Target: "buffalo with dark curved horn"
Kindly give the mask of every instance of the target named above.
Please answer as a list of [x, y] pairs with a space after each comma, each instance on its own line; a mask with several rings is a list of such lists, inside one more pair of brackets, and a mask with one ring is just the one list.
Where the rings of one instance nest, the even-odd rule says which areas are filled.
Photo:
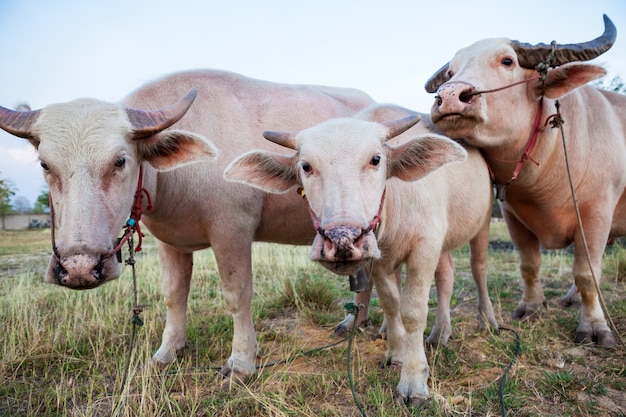
[[[570, 62], [581, 61], [589, 61], [599, 56], [611, 48], [615, 41], [617, 33], [616, 28], [608, 16], [603, 15], [605, 28], [603, 35], [593, 40], [587, 42], [572, 44], [558, 45], [555, 54], [555, 60], [550, 63], [553, 68]], [[519, 65], [524, 68], [532, 69], [545, 60], [552, 51], [552, 45], [542, 43], [534, 45], [513, 40], [508, 41], [516, 53]], [[449, 73], [449, 63], [445, 63], [427, 82], [425, 87], [428, 93], [435, 93], [440, 86], [450, 78]]]
[[[546, 304], [540, 278], [541, 262], [540, 245], [548, 249], [559, 249], [574, 243], [573, 286], [560, 303], [570, 305], [580, 296], [582, 302], [575, 340], [581, 343], [596, 343], [601, 346], [613, 346], [616, 341], [602, 310], [594, 281], [600, 279], [602, 256], [607, 242], [626, 233], [626, 96], [585, 85], [607, 74], [602, 67], [584, 62], [599, 56], [612, 46], [616, 38], [616, 28], [608, 17], [604, 16], [604, 34], [589, 42], [565, 45], [530, 45], [504, 38], [486, 39], [458, 51], [452, 60], [430, 78], [424, 87], [437, 95], [431, 110], [432, 121], [448, 136], [480, 148], [490, 168], [493, 183], [512, 239], [520, 255], [520, 270], [524, 283], [522, 300], [513, 314], [515, 318], [528, 319], [540, 312]], [[581, 232], [571, 192], [563, 146], [568, 150], [569, 166], [583, 227]], [[562, 143], [560, 130], [547, 125], [558, 115], [564, 122]], [[587, 257], [585, 242], [590, 250]]]

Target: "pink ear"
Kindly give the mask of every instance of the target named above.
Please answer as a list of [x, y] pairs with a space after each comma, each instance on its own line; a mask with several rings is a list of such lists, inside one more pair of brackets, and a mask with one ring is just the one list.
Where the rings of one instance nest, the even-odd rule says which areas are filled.
[[467, 153], [462, 146], [446, 137], [434, 134], [420, 136], [396, 147], [385, 145], [388, 149], [389, 168], [388, 177], [394, 176], [404, 181], [415, 181], [425, 176], [448, 163], [466, 160]]
[[216, 147], [204, 137], [194, 133], [180, 130], [168, 130], [153, 135], [147, 138], [135, 139], [136, 144], [142, 158], [147, 161], [157, 170], [169, 170], [185, 164], [201, 161], [212, 160], [217, 157], [218, 151]]
[[298, 184], [298, 179], [295, 167], [296, 159], [295, 153], [291, 156], [286, 156], [266, 151], [250, 151], [231, 162], [224, 172], [224, 180], [232, 182], [236, 182], [248, 185], [266, 192], [279, 194], [287, 191], [294, 185]]
[[[571, 63], [559, 66], [549, 71], [544, 84], [544, 93], [547, 98], [555, 99], [559, 98], [584, 85], [607, 74], [604, 68], [594, 65], [579, 63]], [[541, 83], [539, 81], [539, 89]]]

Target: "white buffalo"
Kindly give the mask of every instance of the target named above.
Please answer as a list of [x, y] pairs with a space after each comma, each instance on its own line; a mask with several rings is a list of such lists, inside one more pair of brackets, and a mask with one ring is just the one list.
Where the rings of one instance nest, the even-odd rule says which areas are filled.
[[[247, 153], [234, 161], [224, 173], [226, 179], [249, 184], [267, 192], [284, 193], [299, 185], [303, 188], [317, 234], [312, 246], [311, 258], [336, 273], [345, 275], [367, 266], [375, 283], [387, 321], [387, 350], [384, 363], [402, 368], [396, 396], [411, 404], [420, 404], [429, 396], [428, 381], [429, 369], [424, 350], [423, 333], [426, 325], [429, 291], [442, 254], [467, 242], [488, 228], [492, 202], [488, 170], [478, 150], [466, 149], [447, 138], [432, 133], [392, 143], [394, 138], [414, 125], [420, 119], [418, 114], [403, 110], [404, 117], [381, 123], [355, 118], [333, 119], [299, 132], [266, 132], [265, 137], [296, 151], [289, 154], [258, 150]], [[393, 273], [402, 263], [406, 263], [406, 283], [401, 291], [396, 284]]]
[[[263, 139], [262, 132], [278, 125], [291, 129], [303, 129], [333, 117], [349, 116], [373, 102], [371, 98], [358, 90], [317, 86], [278, 84], [249, 78], [232, 73], [206, 70], [174, 74], [143, 86], [117, 105], [88, 99], [48, 106], [40, 110], [19, 112], [0, 107], [0, 128], [30, 141], [37, 150], [50, 191], [57, 230], [47, 280], [74, 289], [92, 288], [117, 277], [120, 269], [112, 253], [117, 238], [132, 208], [141, 166], [143, 170], [142, 187], [151, 198], [152, 209], [148, 209], [148, 200], [142, 191], [143, 223], [157, 239], [167, 316], [161, 345], [152, 360], [157, 363], [171, 363], [185, 346], [187, 302], [190, 288], [194, 251], [212, 247], [218, 264], [226, 307], [233, 318], [234, 331], [231, 355], [220, 372], [223, 376], [243, 379], [255, 372], [257, 346], [251, 311], [252, 294], [251, 247], [253, 240], [292, 244], [310, 244], [314, 237], [307, 210], [295, 194], [278, 196], [223, 181], [223, 171], [227, 163], [247, 150], [255, 148], [281, 149]], [[220, 151], [220, 159], [212, 161], [215, 151], [206, 139], [216, 144]]]
[[[606, 74], [602, 67], [580, 62], [595, 58], [610, 48], [616, 39], [616, 29], [608, 17], [604, 16], [605, 32], [599, 38], [585, 43], [562, 45], [531, 45], [503, 38], [482, 40], [460, 51], [427, 81], [426, 90], [437, 94], [431, 113], [433, 122], [449, 137], [462, 138], [468, 144], [480, 148], [489, 166], [503, 214], [513, 241], [520, 255], [520, 270], [524, 284], [522, 299], [513, 315], [524, 320], [540, 311], [546, 303], [540, 280], [541, 259], [540, 244], [549, 249], [559, 249], [574, 243], [574, 285], [563, 300], [568, 305], [578, 289], [582, 300], [575, 342], [614, 346], [615, 340], [601, 308], [593, 277], [600, 280], [602, 255], [607, 241], [626, 234], [626, 96], [584, 85]], [[571, 174], [584, 232], [580, 230], [571, 193], [560, 130], [550, 126], [558, 110], [564, 122], [563, 129]], [[589, 251], [589, 259], [585, 250], [585, 236]]]

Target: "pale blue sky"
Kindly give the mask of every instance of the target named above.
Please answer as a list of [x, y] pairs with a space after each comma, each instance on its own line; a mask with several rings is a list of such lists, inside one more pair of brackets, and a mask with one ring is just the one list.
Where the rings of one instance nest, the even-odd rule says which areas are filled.
[[[92, 97], [116, 102], [145, 82], [174, 71], [198, 68], [224, 69], [271, 81], [330, 85], [360, 88], [380, 102], [392, 102], [424, 112], [429, 111], [433, 98], [423, 88], [425, 81], [459, 49], [483, 38], [504, 36], [530, 43], [548, 42], [570, 43], [589, 40], [600, 35], [603, 29], [602, 14], [606, 13], [618, 28], [618, 38], [613, 48], [596, 61], [608, 67], [609, 78], [619, 75], [626, 81], [626, 0], [563, 1], [527, 0], [514, 2], [440, 0], [427, 3], [415, 0], [320, 0], [304, 2], [293, 0], [246, 1], [242, 0], [214, 1], [110, 0], [103, 2], [56, 0], [0, 1], [0, 79], [4, 80], [0, 93], [0, 105], [11, 108], [26, 101], [34, 108], [82, 97]], [[37, 159], [27, 142], [0, 131], [0, 178], [11, 180], [17, 189], [16, 196], [25, 196], [32, 205], [44, 184]]]

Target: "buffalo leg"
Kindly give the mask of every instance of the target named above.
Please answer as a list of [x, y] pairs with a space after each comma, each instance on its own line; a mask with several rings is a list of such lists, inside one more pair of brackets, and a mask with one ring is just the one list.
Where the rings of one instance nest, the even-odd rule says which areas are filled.
[[153, 356], [153, 362], [160, 364], [168, 364], [174, 362], [178, 354], [184, 349], [186, 340], [186, 316], [193, 262], [193, 254], [181, 252], [162, 242], [157, 241], [157, 246], [162, 272], [162, 286], [166, 308], [166, 322], [162, 337], [162, 344]]

